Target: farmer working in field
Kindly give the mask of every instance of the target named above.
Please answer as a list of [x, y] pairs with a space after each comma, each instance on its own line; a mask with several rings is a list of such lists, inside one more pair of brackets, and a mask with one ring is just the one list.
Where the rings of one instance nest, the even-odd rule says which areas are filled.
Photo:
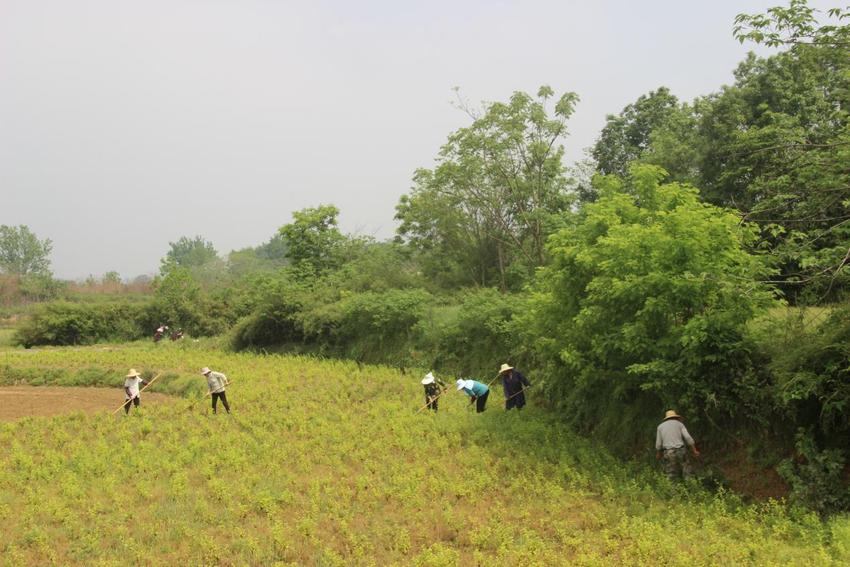
[[205, 366], [201, 371], [207, 380], [209, 389], [212, 399], [212, 408], [213, 414], [217, 414], [217, 401], [220, 398], [227, 413], [230, 413], [229, 405], [225, 393], [225, 388], [229, 383], [227, 377], [222, 373], [216, 372]]
[[430, 371], [422, 380], [421, 382], [424, 386], [425, 394], [426, 407], [436, 412], [438, 409], [438, 399], [446, 389], [445, 383], [435, 377]]
[[129, 414], [130, 406], [132, 404], [139, 408], [140, 405], [140, 391], [139, 386], [148, 384], [149, 383], [141, 378], [141, 374], [134, 369], [131, 368], [125, 378], [124, 388], [126, 396], [124, 406], [125, 414]]
[[488, 386], [480, 382], [473, 380], [467, 380], [459, 379], [456, 383], [458, 391], [463, 390], [470, 398], [470, 404], [476, 401], [476, 410], [478, 414], [485, 410], [487, 399], [489, 395], [489, 390]]
[[681, 468], [681, 473], [684, 478], [690, 477], [692, 473], [692, 468], [688, 458], [686, 446], [690, 447], [694, 457], [701, 455], [693, 439], [682, 422], [682, 418], [673, 410], [667, 410], [664, 420], [657, 428], [656, 443], [656, 459], [663, 459], [663, 469], [670, 480], [677, 478]]
[[524, 375], [506, 363], [501, 366], [499, 375], [502, 381], [505, 399], [505, 409], [509, 410], [513, 408], [521, 409], [526, 403], [524, 390], [531, 385]]

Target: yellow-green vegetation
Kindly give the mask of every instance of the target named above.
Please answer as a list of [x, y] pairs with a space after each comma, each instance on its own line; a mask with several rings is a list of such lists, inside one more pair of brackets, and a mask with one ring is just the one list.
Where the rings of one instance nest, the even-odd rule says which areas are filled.
[[[551, 413], [533, 407], [510, 415], [500, 409], [496, 391], [484, 415], [468, 411], [465, 396], [451, 390], [443, 397], [439, 414], [415, 413], [423, 398], [418, 375], [403, 375], [392, 369], [302, 358], [232, 354], [182, 345], [3, 351], [0, 382], [114, 383], [119, 405], [121, 377], [128, 366], [164, 374], [151, 390], [185, 393], [169, 405], [147, 408], [126, 418], [102, 414], [26, 419], [0, 426], [0, 564], [157, 565], [691, 565], [838, 565], [850, 562], [850, 521], [839, 516], [825, 523], [812, 514], [789, 512], [780, 504], [745, 505], [731, 495], [707, 493], [694, 485], [672, 486], [655, 471], [618, 461], [598, 447], [570, 433]], [[210, 415], [199, 368], [206, 365], [226, 373], [234, 382], [228, 392], [234, 414]]]

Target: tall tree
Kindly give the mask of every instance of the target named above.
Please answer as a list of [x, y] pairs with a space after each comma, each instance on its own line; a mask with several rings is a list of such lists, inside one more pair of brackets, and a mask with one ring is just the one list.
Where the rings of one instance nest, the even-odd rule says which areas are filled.
[[161, 261], [161, 273], [165, 275], [175, 268], [185, 268], [189, 269], [201, 267], [219, 258], [218, 254], [211, 242], [198, 235], [191, 239], [185, 236], [180, 238], [177, 242], [169, 242], [170, 248], [166, 255]]
[[303, 268], [318, 273], [337, 267], [341, 261], [340, 253], [341, 246], [345, 239], [337, 227], [338, 208], [332, 205], [321, 205], [314, 208], [306, 208], [292, 213], [294, 221], [279, 228], [279, 233], [282, 237], [286, 256], [296, 267]]
[[560, 142], [567, 135], [566, 122], [571, 115], [578, 98], [575, 93], [566, 93], [556, 100], [551, 115], [548, 106], [555, 93], [550, 87], [539, 88], [536, 98], [524, 92], [515, 92], [507, 103], [491, 103], [478, 115], [471, 112], [472, 124], [451, 134], [439, 154], [437, 167], [432, 170], [420, 169], [415, 173], [412, 194], [403, 197], [398, 205], [396, 218], [401, 221], [399, 235], [421, 249], [454, 264], [456, 271], [467, 276], [465, 284], [498, 284], [504, 289], [511, 287], [508, 274], [515, 265], [522, 265], [526, 273], [545, 262], [545, 243], [551, 216], [568, 208], [567, 181], [562, 162], [564, 149]]
[[622, 176], [627, 174], [630, 163], [638, 159], [650, 146], [652, 133], [660, 128], [669, 121], [678, 108], [678, 100], [665, 86], [645, 95], [641, 95], [635, 102], [628, 105], [617, 115], [607, 115], [606, 124], [591, 151], [592, 156], [596, 161], [600, 173]]
[[0, 267], [5, 273], [18, 276], [50, 276], [50, 263], [49, 256], [52, 250], [52, 243], [50, 239], [41, 240], [25, 225], [14, 226], [0, 225]]

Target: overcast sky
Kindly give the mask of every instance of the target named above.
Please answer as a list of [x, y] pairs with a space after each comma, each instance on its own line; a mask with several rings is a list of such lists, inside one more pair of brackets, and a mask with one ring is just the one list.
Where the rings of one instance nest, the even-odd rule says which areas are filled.
[[[471, 102], [504, 100], [515, 90], [535, 92], [542, 83], [581, 97], [565, 145], [569, 161], [580, 159], [597, 136], [605, 118], [649, 90], [665, 85], [683, 100], [711, 92], [732, 80], [732, 70], [752, 46], [741, 46], [731, 36], [732, 19], [739, 12], [760, 12], [781, 0], [644, 1], [489, 1], [81, 0], [0, 0], [0, 224], [29, 226], [39, 237], [53, 239], [53, 269], [59, 278], [79, 278], [116, 269], [126, 278], [156, 271], [170, 241], [199, 234], [211, 240], [221, 254], [265, 241], [300, 208], [327, 203], [338, 205], [342, 230], [384, 238], [394, 234], [394, 204], [409, 190], [412, 171], [430, 166], [450, 131], [468, 124], [469, 118], [451, 105], [455, 85]], [[810, 4], [825, 9], [836, 3], [816, 1]]]

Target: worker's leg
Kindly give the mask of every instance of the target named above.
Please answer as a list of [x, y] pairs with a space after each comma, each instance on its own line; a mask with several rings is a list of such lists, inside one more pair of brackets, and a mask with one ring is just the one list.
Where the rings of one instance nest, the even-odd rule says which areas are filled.
[[489, 395], [489, 391], [482, 395], [478, 397], [476, 401], [476, 409], [477, 413], [481, 413], [481, 412], [485, 411], [487, 399]]
[[674, 481], [678, 476], [679, 470], [679, 466], [677, 458], [677, 453], [675, 449], [665, 449], [663, 455], [663, 469], [669, 480]]
[[219, 395], [218, 393], [213, 393], [211, 394], [211, 398], [212, 410], [213, 414], [217, 414], [217, 403]]
[[226, 396], [226, 392], [222, 391], [220, 394], [220, 398], [224, 407], [228, 414], [229, 412], [230, 414], [230, 410], [228, 402]]
[[693, 474], [693, 466], [686, 449], [682, 448], [681, 466], [682, 474], [684, 479], [690, 478]]
[[514, 405], [518, 410], [523, 408], [525, 406], [526, 402], [524, 391], [515, 396], [514, 401], [515, 399]]
[[129, 414], [129, 410], [132, 402], [130, 399], [126, 399], [124, 405], [125, 414]]

